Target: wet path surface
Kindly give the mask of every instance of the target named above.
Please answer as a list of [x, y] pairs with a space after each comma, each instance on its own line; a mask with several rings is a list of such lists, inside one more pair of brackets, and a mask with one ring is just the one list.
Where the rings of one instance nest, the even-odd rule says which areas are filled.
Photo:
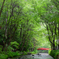
[[38, 55], [34, 54], [34, 56], [30, 55], [26, 55], [20, 58], [21, 59], [53, 59], [49, 54], [45, 53], [40, 53], [40, 55]]
[[36, 54], [32, 55], [25, 55], [21, 57], [17, 58], [12, 58], [15, 59], [54, 59], [47, 53], [39, 53], [39, 55]]

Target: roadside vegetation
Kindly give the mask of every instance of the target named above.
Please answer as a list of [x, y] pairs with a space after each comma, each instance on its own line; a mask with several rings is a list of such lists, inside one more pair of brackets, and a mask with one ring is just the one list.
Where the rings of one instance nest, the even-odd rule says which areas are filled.
[[38, 53], [37, 48], [43, 47], [46, 48], [50, 48], [51, 50], [49, 54], [55, 58], [57, 58], [57, 57], [59, 54], [59, 43], [58, 45], [59, 41], [58, 43], [59, 35], [59, 3], [58, 3], [59, 1], [57, 0], [58, 1], [54, 0], [31, 0], [32, 1], [28, 0], [7, 0], [9, 1], [5, 0], [1, 0], [0, 3], [0, 59], [4, 59], [11, 58], [27, 54], [29, 53], [34, 54]]

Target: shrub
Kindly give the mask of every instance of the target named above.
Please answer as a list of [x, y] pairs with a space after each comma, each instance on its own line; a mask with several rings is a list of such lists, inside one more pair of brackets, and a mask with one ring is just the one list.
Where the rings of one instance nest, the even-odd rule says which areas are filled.
[[19, 47], [18, 48], [19, 42], [18, 44], [15, 40], [14, 42], [11, 42], [11, 46], [18, 49]]
[[14, 52], [8, 51], [7, 55], [9, 56], [7, 57], [15, 57], [21, 55], [17, 52]]
[[35, 50], [31, 52], [31, 54], [35, 54], [38, 53], [38, 50]]
[[3, 46], [1, 44], [0, 46], [0, 54], [2, 51]]
[[11, 51], [15, 49], [10, 46], [8, 46], [7, 51]]
[[51, 50], [49, 50], [48, 52], [50, 55]]
[[56, 59], [59, 54], [59, 50], [52, 50], [50, 53], [51, 56], [55, 59]]
[[51, 56], [54, 57], [56, 52], [55, 50], [52, 50], [50, 53]]
[[8, 57], [8, 55], [2, 54], [0, 54], [0, 59], [7, 59]]
[[10, 57], [10, 58], [18, 56], [20, 56], [19, 51], [14, 52], [10, 51], [2, 51], [0, 54], [0, 59], [6, 59]]
[[55, 57], [55, 59], [58, 58], [59, 52], [56, 52], [55, 55], [54, 59]]
[[28, 53], [24, 51], [23, 54], [26, 55]]

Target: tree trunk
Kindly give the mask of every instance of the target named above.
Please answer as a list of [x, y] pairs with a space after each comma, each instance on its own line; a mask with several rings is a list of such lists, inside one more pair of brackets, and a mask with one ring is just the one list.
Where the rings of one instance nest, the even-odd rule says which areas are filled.
[[3, 0], [2, 6], [0, 12], [0, 17], [4, 6], [5, 0]]

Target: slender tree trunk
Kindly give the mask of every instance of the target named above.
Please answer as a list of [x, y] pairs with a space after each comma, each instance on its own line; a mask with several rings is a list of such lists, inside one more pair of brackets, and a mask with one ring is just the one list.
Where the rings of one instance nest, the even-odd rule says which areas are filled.
[[51, 44], [52, 44], [51, 37], [49, 33], [49, 29], [47, 24], [46, 27], [46, 28], [48, 32], [48, 38]]
[[56, 46], [55, 45], [55, 34], [53, 37], [53, 49], [54, 51]]
[[58, 39], [59, 37], [59, 22], [58, 24]]
[[57, 35], [57, 24], [55, 22], [55, 35]]
[[[46, 27], [48, 32], [48, 38], [51, 44], [51, 48], [52, 50], [55, 50], [55, 35], [53, 35], [53, 30], [51, 29], [50, 25], [46, 25]], [[51, 37], [49, 32], [49, 28], [50, 28], [50, 30], [52, 35], [52, 38]], [[53, 41], [51, 39], [53, 39]], [[49, 28], [48, 27], [49, 27]]]
[[[59, 38], [59, 22], [58, 24], [58, 40]], [[59, 48], [59, 43], [58, 45], [58, 50]]]
[[0, 17], [4, 6], [5, 0], [3, 0], [2, 6], [0, 12]]

